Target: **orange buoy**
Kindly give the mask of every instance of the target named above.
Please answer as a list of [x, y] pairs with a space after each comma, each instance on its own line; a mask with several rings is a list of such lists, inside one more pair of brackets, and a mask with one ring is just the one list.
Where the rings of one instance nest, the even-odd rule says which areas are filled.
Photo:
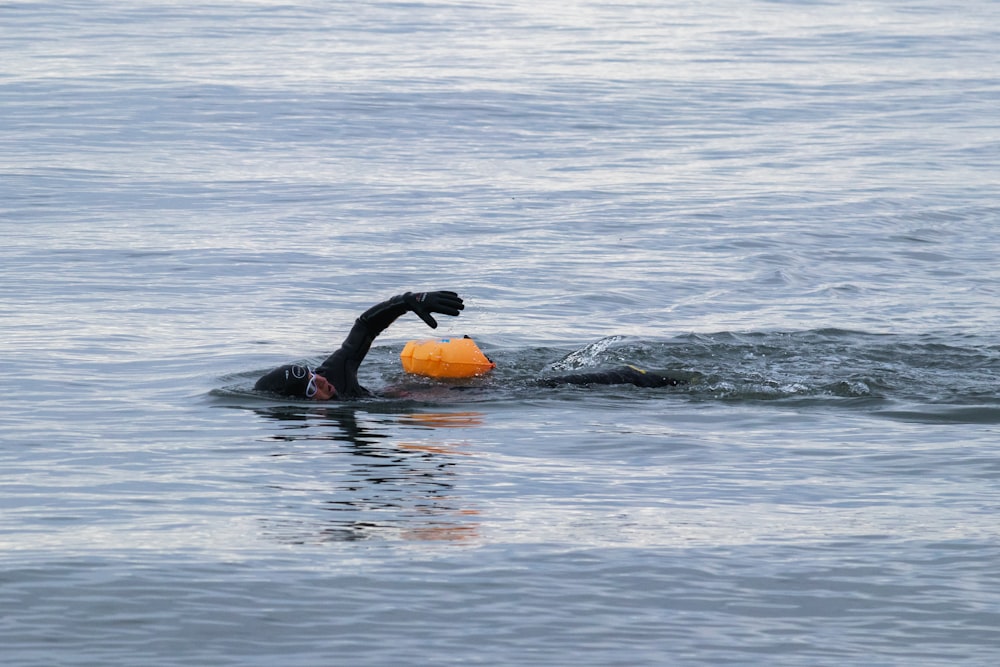
[[463, 378], [483, 375], [497, 366], [482, 352], [471, 338], [466, 336], [462, 338], [446, 338], [408, 341], [400, 355], [404, 370], [408, 373], [437, 378]]

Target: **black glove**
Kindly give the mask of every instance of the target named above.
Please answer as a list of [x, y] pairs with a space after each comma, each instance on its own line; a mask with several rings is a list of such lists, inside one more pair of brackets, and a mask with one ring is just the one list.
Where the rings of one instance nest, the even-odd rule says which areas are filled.
[[417, 314], [430, 328], [437, 328], [438, 324], [430, 313], [439, 313], [452, 316], [458, 316], [465, 306], [462, 299], [453, 291], [436, 291], [434, 292], [413, 293], [407, 292], [404, 296], [404, 300], [411, 310]]

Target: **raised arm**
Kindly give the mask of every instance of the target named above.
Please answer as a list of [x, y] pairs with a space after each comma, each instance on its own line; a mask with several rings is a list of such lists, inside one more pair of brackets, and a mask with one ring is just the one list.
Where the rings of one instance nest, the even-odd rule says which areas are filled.
[[351, 330], [339, 349], [329, 356], [316, 371], [334, 385], [338, 398], [347, 399], [367, 395], [367, 391], [357, 382], [357, 372], [375, 338], [406, 312], [414, 312], [431, 328], [438, 327], [433, 313], [457, 316], [464, 308], [464, 303], [457, 293], [449, 291], [435, 291], [397, 295], [370, 308], [357, 318]]

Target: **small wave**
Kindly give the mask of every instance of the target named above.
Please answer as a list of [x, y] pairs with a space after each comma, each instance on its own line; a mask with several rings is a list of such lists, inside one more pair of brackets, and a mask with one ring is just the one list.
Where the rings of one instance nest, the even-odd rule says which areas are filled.
[[954, 406], [929, 405], [918, 408], [877, 411], [879, 415], [896, 420], [916, 423], [937, 424], [1000, 424], [1000, 407], [984, 406]]

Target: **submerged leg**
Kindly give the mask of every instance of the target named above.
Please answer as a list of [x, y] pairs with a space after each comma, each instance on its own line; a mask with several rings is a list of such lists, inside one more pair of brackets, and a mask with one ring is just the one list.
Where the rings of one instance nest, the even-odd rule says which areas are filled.
[[688, 379], [679, 374], [675, 375], [662, 371], [648, 371], [630, 365], [615, 369], [586, 373], [578, 373], [544, 378], [538, 381], [545, 386], [553, 387], [563, 385], [586, 385], [590, 384], [603, 385], [630, 384], [641, 387], [662, 387], [683, 385], [688, 383]]

